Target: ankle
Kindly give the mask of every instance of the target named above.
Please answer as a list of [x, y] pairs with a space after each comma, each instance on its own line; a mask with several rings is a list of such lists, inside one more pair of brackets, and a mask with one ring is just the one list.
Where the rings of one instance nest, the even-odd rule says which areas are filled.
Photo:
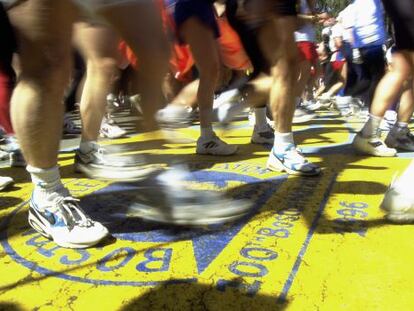
[[79, 149], [81, 153], [86, 154], [90, 152], [95, 149], [96, 144], [97, 146], [97, 142], [96, 140], [93, 140], [89, 141], [81, 141], [80, 144]]
[[212, 138], [216, 136], [211, 125], [210, 126], [202, 127], [200, 129], [200, 137], [203, 139], [208, 139]]

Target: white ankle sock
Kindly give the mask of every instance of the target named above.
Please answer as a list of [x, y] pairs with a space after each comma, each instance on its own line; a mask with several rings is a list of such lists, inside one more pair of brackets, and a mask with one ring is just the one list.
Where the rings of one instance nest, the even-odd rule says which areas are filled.
[[92, 151], [97, 143], [96, 141], [81, 141], [79, 149], [81, 153], [86, 154]]
[[58, 165], [48, 169], [44, 169], [38, 168], [28, 165], [25, 169], [30, 173], [32, 181], [34, 185], [34, 193], [49, 193], [58, 191], [63, 188], [63, 184], [61, 182], [59, 170]]
[[369, 114], [369, 118], [367, 122], [365, 124], [361, 131], [361, 135], [365, 138], [374, 138], [378, 136], [378, 129], [383, 118], [375, 116], [371, 114]]
[[286, 133], [280, 133], [276, 131], [274, 133], [275, 136], [274, 141], [274, 150], [284, 151], [288, 145], [294, 144], [293, 134], [292, 132]]
[[267, 124], [266, 113], [266, 107], [267, 106], [263, 107], [254, 108], [255, 120], [255, 127], [259, 129], [264, 128], [265, 128]]

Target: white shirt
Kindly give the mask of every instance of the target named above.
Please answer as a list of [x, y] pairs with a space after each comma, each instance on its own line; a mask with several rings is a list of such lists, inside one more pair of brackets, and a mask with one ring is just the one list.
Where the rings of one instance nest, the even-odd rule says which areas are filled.
[[342, 28], [342, 40], [347, 42], [351, 42], [352, 40], [352, 30], [354, 25], [355, 15], [354, 8], [353, 4], [350, 4], [343, 10], [339, 13], [338, 18], [340, 24]]
[[358, 48], [370, 46], [376, 46], [384, 44], [386, 39], [386, 34], [384, 22], [384, 10], [380, 0], [354, 0], [353, 4], [354, 8], [354, 25], [353, 29], [354, 43], [354, 47]]

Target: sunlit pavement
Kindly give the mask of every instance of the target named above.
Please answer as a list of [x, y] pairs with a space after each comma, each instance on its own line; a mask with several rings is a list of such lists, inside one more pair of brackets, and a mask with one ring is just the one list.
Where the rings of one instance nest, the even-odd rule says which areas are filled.
[[1, 235], [0, 266], [0, 310], [305, 310], [413, 310], [414, 258], [414, 226], [387, 224], [379, 208], [383, 194], [395, 173], [404, 170], [413, 154], [401, 153], [398, 158], [376, 158], [357, 155], [350, 145], [356, 130], [361, 126], [361, 118], [341, 118], [333, 112], [321, 114], [318, 119], [294, 128], [296, 141], [308, 158], [323, 167], [323, 175], [313, 178], [289, 177], [285, 174], [267, 171], [265, 166], [270, 146], [250, 145], [251, 127], [244, 121], [234, 123], [229, 129], [216, 131], [224, 140], [240, 146], [238, 155], [229, 157], [196, 156], [194, 152], [198, 129], [194, 127], [176, 132], [141, 134], [111, 142], [127, 144], [129, 153], [145, 153], [154, 165], [188, 164], [192, 172], [187, 187], [223, 192], [228, 196], [253, 200], [253, 211], [238, 222], [221, 226], [194, 228], [169, 227], [143, 221], [130, 214], [128, 197], [124, 194], [138, 185], [90, 180], [73, 172], [73, 149], [77, 141], [65, 140], [60, 158], [63, 180], [91, 217], [103, 222], [113, 235], [95, 248], [80, 250], [62, 249], [31, 230], [27, 223], [27, 204], [32, 187], [24, 169], [2, 167], [0, 175], [12, 176], [16, 182], [15, 186], [0, 194], [0, 231]]

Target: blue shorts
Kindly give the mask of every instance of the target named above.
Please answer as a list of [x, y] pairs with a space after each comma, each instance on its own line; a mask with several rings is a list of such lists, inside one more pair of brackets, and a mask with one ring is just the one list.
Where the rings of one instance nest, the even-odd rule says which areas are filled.
[[[220, 34], [219, 28], [217, 23], [213, 5], [213, 1], [209, 0], [165, 0], [168, 10], [168, 11], [172, 10], [174, 20], [178, 34], [182, 24], [188, 19], [192, 17], [196, 17], [213, 31], [215, 37], [218, 38]], [[180, 43], [184, 43], [184, 40], [178, 36], [178, 40]]]

